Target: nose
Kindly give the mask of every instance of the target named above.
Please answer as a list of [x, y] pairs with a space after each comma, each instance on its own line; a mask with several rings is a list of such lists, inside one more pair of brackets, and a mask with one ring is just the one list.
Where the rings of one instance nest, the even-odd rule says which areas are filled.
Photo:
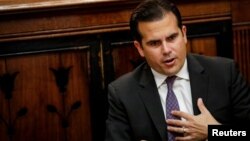
[[171, 47], [165, 42], [163, 42], [162, 45], [162, 50], [163, 54], [169, 54], [171, 51]]

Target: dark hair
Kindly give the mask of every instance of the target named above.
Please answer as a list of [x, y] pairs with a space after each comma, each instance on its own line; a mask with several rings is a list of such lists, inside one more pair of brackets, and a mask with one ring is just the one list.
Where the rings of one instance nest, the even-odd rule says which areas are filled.
[[175, 16], [177, 20], [178, 27], [181, 29], [182, 25], [182, 22], [181, 15], [178, 9], [175, 4], [167, 0], [145, 0], [139, 4], [134, 10], [131, 15], [130, 20], [130, 30], [132, 35], [134, 39], [140, 42], [142, 38], [140, 33], [139, 32], [138, 27], [138, 23], [141, 21], [153, 21], [160, 20], [162, 17], [163, 19], [164, 14], [168, 12], [172, 12]]

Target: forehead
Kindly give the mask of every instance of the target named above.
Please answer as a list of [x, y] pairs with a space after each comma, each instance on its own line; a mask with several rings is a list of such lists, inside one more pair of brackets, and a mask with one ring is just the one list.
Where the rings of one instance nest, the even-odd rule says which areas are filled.
[[152, 37], [156, 34], [172, 34], [176, 32], [178, 32], [178, 27], [177, 20], [175, 16], [172, 12], [167, 12], [169, 13], [165, 13], [164, 16], [160, 19], [153, 21], [139, 22], [138, 24], [138, 28], [140, 33], [142, 37], [143, 38], [147, 38], [148, 36]]

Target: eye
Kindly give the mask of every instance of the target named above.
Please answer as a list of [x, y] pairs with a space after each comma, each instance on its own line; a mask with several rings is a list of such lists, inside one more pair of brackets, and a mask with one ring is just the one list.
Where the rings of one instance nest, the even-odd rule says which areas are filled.
[[169, 42], [171, 42], [175, 40], [177, 38], [178, 34], [174, 34], [168, 37], [167, 38], [166, 40]]
[[154, 41], [149, 41], [147, 44], [150, 46], [160, 46], [161, 44], [161, 42], [156, 40]]

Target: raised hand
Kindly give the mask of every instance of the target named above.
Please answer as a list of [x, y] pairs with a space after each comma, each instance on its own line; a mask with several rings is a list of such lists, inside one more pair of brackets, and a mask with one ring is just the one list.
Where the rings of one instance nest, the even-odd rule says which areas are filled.
[[197, 101], [197, 104], [199, 109], [201, 113], [198, 115], [191, 115], [191, 114], [180, 111], [172, 111], [172, 114], [181, 118], [185, 120], [178, 120], [170, 119], [166, 120], [167, 124], [168, 124], [168, 128], [167, 128], [170, 132], [183, 133], [183, 136], [178, 136], [174, 139], [181, 141], [195, 141], [206, 140], [208, 135], [208, 125], [216, 125], [220, 124], [211, 114], [205, 106], [201, 98], [200, 97]]

